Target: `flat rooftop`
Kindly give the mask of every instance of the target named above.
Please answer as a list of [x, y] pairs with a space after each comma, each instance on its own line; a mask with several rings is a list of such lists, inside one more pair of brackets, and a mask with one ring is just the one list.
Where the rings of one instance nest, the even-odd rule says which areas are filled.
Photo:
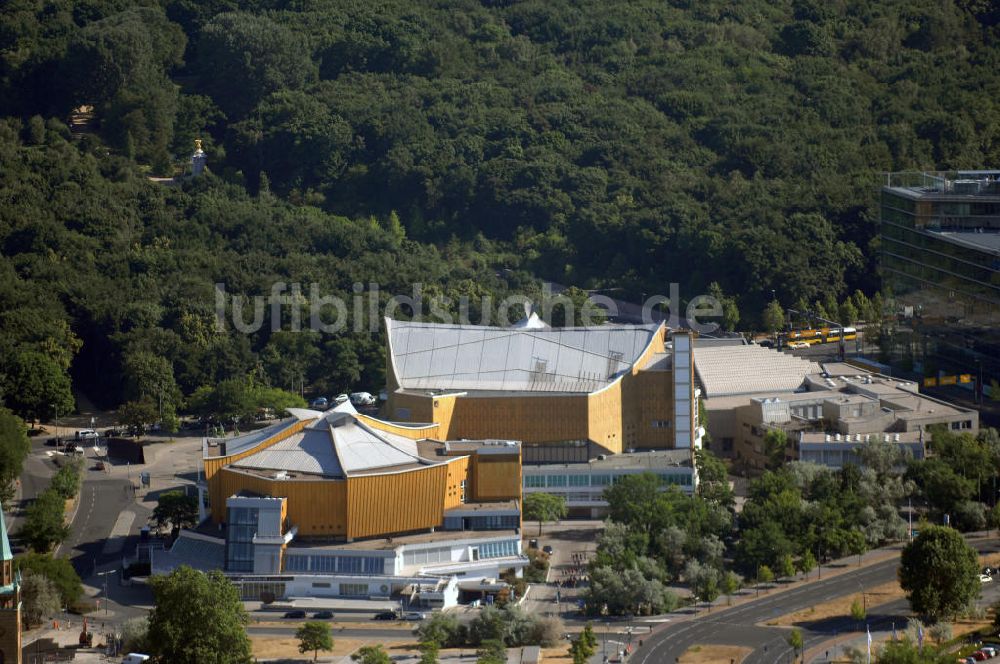
[[479, 512], [502, 511], [519, 511], [518, 501], [514, 500], [507, 501], [485, 502], [467, 503], [454, 508], [444, 510], [445, 517], [452, 514], [469, 514]]
[[983, 232], [965, 231], [936, 231], [927, 229], [930, 233], [955, 244], [978, 250], [984, 250], [996, 253], [1000, 253], [1000, 231], [996, 230], [984, 230]]
[[432, 543], [451, 544], [462, 541], [520, 538], [518, 530], [447, 531], [443, 531], [403, 535], [391, 537], [360, 540], [349, 542], [309, 538], [293, 540], [286, 549], [286, 553], [305, 552], [312, 550], [376, 551], [392, 551], [401, 546]]
[[692, 467], [691, 456], [691, 451], [687, 449], [659, 450], [609, 455], [604, 459], [593, 459], [585, 463], [543, 464], [524, 466], [523, 474], [533, 474], [532, 471], [545, 472], [555, 469], [600, 471], [605, 470], [649, 470], [664, 469], [674, 467]]

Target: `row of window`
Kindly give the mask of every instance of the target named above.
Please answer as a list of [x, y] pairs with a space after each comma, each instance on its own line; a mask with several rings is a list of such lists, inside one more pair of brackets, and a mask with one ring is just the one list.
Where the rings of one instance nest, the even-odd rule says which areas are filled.
[[515, 556], [519, 554], [518, 542], [514, 540], [506, 540], [502, 541], [481, 543], [478, 547], [478, 554], [480, 559], [489, 559]]
[[285, 572], [292, 572], [333, 573], [348, 574], [369, 574], [380, 575], [385, 574], [385, 559], [381, 557], [365, 556], [334, 556], [291, 554], [285, 556]]
[[[577, 487], [604, 487], [619, 482], [624, 475], [613, 476], [606, 474], [574, 474], [572, 475], [524, 475], [523, 480], [523, 488], [554, 488]], [[656, 473], [666, 484], [690, 486], [692, 482], [691, 473]]]

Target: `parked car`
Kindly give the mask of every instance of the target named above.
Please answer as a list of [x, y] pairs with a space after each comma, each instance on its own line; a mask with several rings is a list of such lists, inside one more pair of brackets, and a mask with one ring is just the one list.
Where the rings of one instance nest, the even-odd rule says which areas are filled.
[[356, 392], [349, 395], [351, 403], [355, 406], [370, 406], [375, 405], [376, 401], [374, 396], [367, 392]]
[[326, 620], [331, 620], [335, 617], [332, 611], [324, 610], [325, 611], [320, 611], [313, 614], [313, 619]]
[[552, 546], [550, 545], [546, 545], [542, 547], [542, 551], [547, 554], [551, 555], [552, 554], [554, 550]]
[[983, 661], [989, 658], [985, 652], [981, 650], [977, 650], [971, 654], [972, 658], [977, 661]]
[[985, 583], [992, 582], [992, 577], [987, 574], [979, 574], [979, 579], [981, 583]]
[[763, 340], [759, 342], [758, 341], [758, 345], [762, 347], [768, 348], [772, 348], [774, 345], [772, 341], [770, 340]]
[[801, 341], [792, 342], [788, 343], [788, 348], [793, 349], [803, 349], [811, 347], [807, 342]]
[[98, 433], [92, 429], [87, 429], [83, 430], [75, 431], [75, 440], [79, 441], [94, 440], [98, 439], [99, 437]]
[[292, 610], [294, 611], [289, 611], [284, 614], [284, 619], [302, 619], [306, 618], [306, 612], [303, 610]]
[[114, 427], [104, 430], [104, 436], [109, 438], [113, 437], [117, 437], [125, 435], [126, 433], [125, 431]]
[[337, 395], [334, 399], [334, 403], [338, 405], [348, 401], [350, 399], [349, 395], [345, 393], [342, 393]]
[[316, 409], [325, 409], [329, 406], [328, 400], [324, 397], [319, 397], [310, 401], [310, 407]]
[[374, 615], [374, 620], [379, 621], [392, 621], [397, 619], [396, 613], [392, 611], [384, 611]]
[[403, 619], [409, 621], [421, 621], [427, 618], [427, 614], [423, 612], [415, 611], [408, 611], [403, 614]]

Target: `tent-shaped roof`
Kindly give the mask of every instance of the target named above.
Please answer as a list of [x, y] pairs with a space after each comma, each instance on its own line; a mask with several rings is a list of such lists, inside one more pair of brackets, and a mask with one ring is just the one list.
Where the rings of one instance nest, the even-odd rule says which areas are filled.
[[416, 442], [407, 438], [375, 429], [359, 421], [352, 412], [353, 408], [339, 408], [324, 412], [293, 409], [296, 419], [288, 422], [289, 426], [300, 420], [313, 420], [301, 431], [233, 463], [233, 467], [261, 471], [284, 471], [324, 476], [330, 478], [342, 478], [356, 474], [374, 473], [436, 463], [419, 456]]
[[391, 364], [400, 388], [416, 390], [463, 391], [512, 391], [588, 393], [604, 388], [630, 369], [657, 334], [661, 325], [605, 325], [594, 327], [551, 328], [532, 325], [510, 328], [396, 321], [386, 318]]

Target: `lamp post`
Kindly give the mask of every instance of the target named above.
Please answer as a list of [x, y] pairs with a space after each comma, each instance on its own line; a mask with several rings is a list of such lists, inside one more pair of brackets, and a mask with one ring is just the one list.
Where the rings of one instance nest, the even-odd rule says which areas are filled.
[[117, 568], [104, 572], [100, 572], [96, 575], [103, 577], [104, 585], [105, 611], [105, 615], [108, 615], [109, 592], [108, 577], [109, 576], [118, 572]]

